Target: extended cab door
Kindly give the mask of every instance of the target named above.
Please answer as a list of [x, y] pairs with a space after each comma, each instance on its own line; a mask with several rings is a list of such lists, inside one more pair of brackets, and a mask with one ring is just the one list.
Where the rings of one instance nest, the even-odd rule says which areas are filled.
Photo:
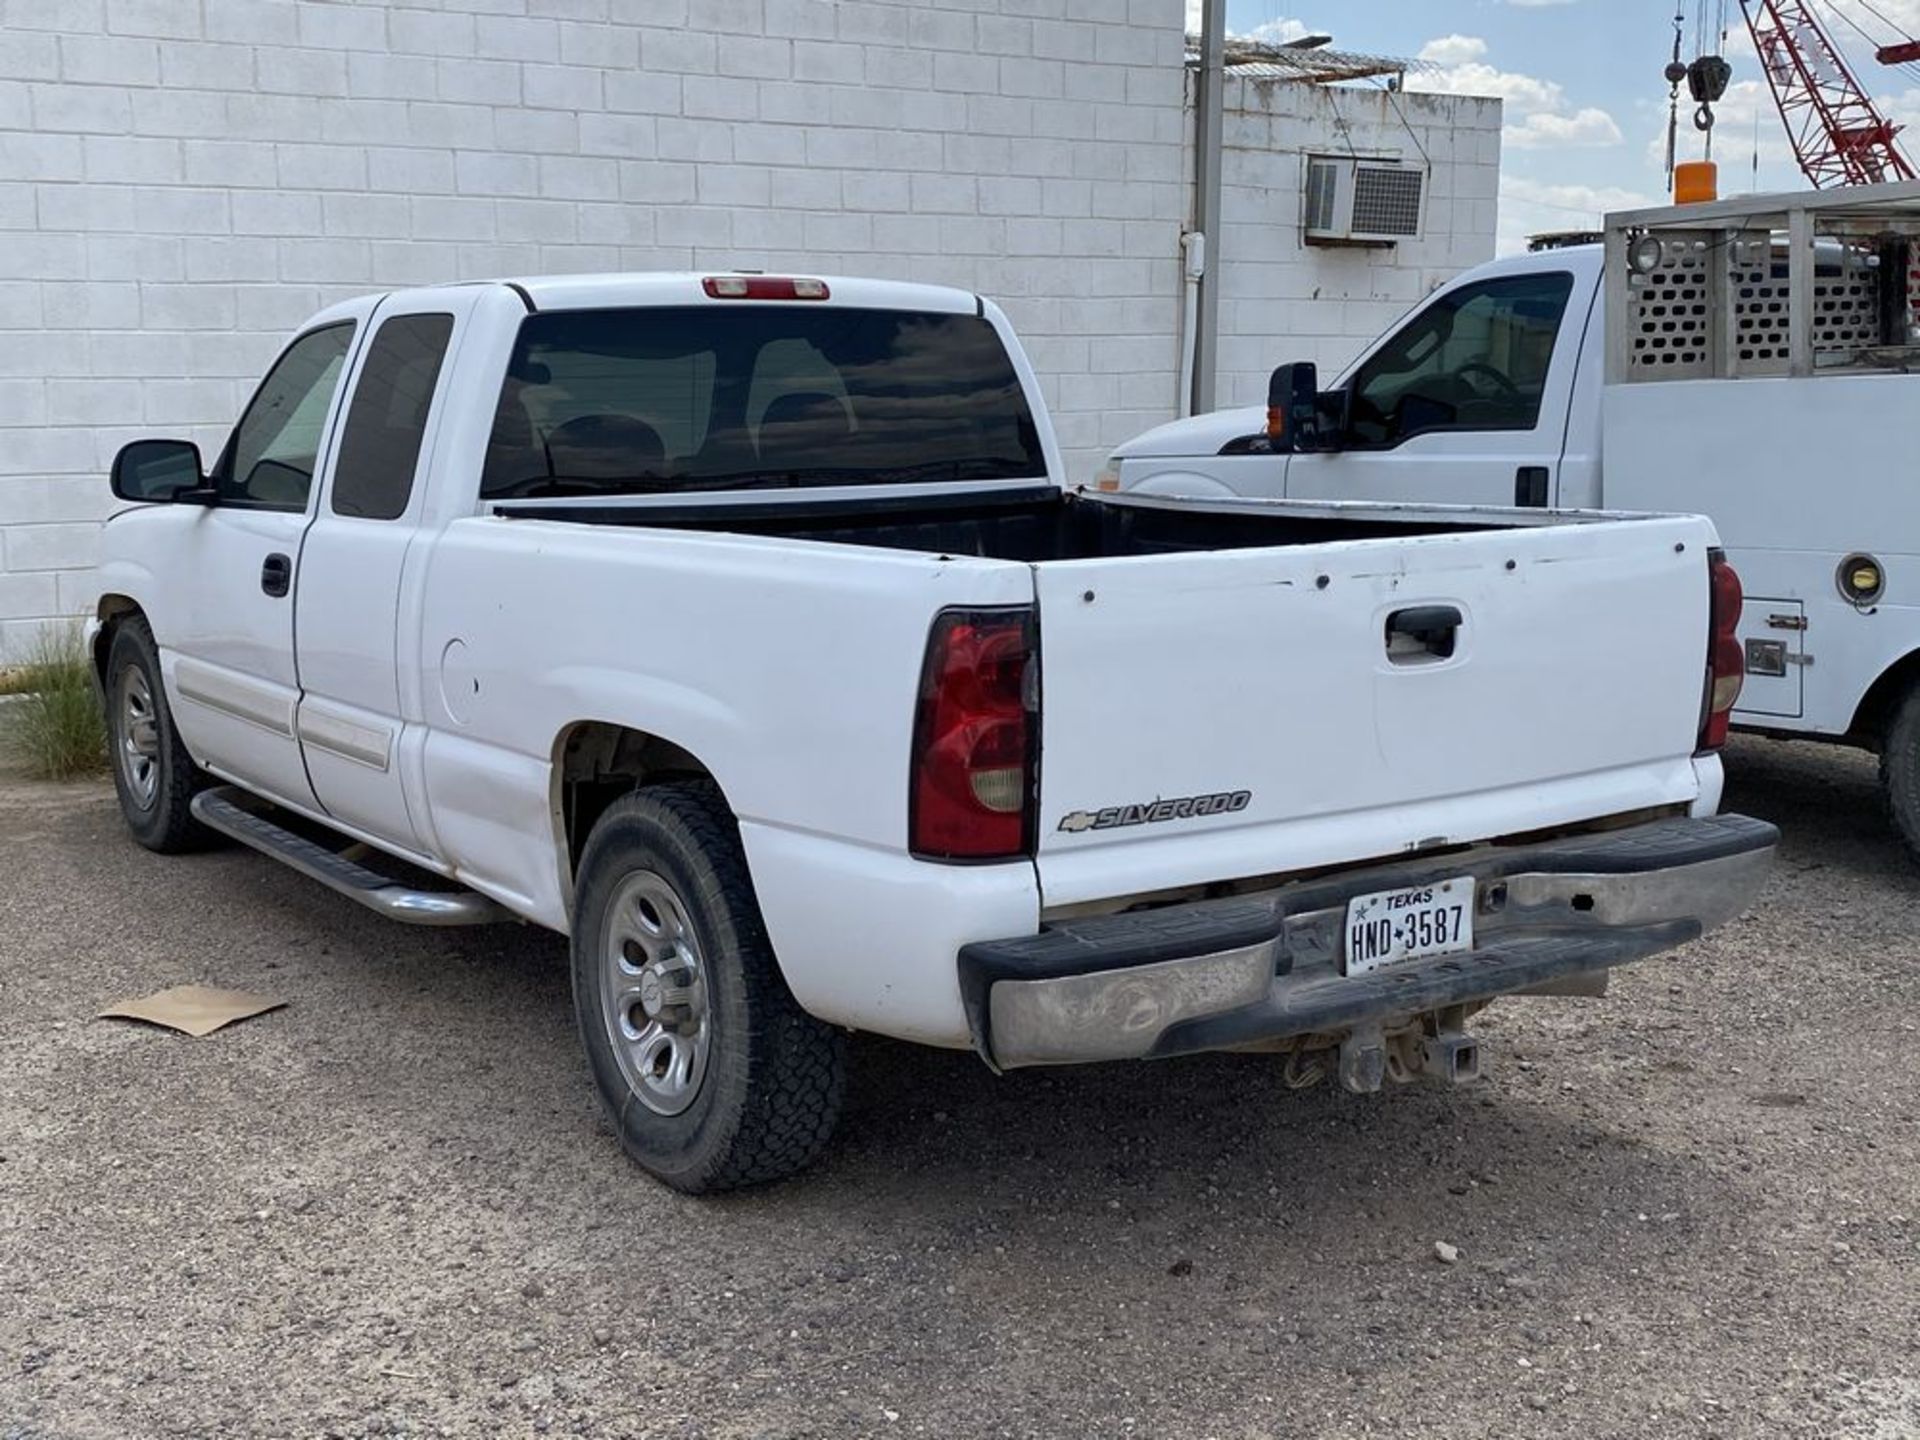
[[305, 540], [297, 591], [298, 645], [302, 691], [297, 728], [318, 803], [335, 819], [399, 848], [420, 852], [432, 849], [406, 795], [400, 671], [403, 574], [420, 527], [425, 485], [452, 365], [448, 362], [478, 291], [448, 289], [392, 297], [371, 318], [325, 477], [322, 500]]
[[1467, 281], [1440, 292], [1369, 353], [1346, 378], [1350, 419], [1342, 450], [1292, 455], [1287, 462], [1286, 496], [1292, 498], [1490, 505], [1554, 504], [1571, 400], [1595, 291], [1585, 256], [1579, 262], [1517, 271]]
[[337, 408], [340, 385], [359, 326], [359, 317], [348, 311], [309, 330], [287, 347], [261, 384], [212, 471], [216, 500], [185, 531], [173, 561], [180, 566], [182, 621], [177, 633], [161, 637], [170, 695], [181, 732], [195, 760], [272, 798], [309, 808], [314, 804], [294, 728], [299, 683], [295, 664], [293, 580], [311, 504], [315, 468]]

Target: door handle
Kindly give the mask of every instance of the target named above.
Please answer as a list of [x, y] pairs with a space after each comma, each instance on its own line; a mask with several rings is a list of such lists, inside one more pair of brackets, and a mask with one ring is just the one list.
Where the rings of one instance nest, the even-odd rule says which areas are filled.
[[1550, 471], [1548, 466], [1527, 465], [1518, 467], [1516, 472], [1514, 504], [1518, 507], [1543, 508], [1547, 506], [1550, 480]]
[[264, 593], [273, 597], [284, 597], [289, 592], [292, 570], [290, 558], [285, 554], [276, 552], [268, 555], [262, 564], [260, 584]]
[[1465, 621], [1460, 608], [1449, 605], [1430, 605], [1410, 608], [1392, 612], [1385, 622], [1385, 643], [1389, 660], [1397, 664], [1417, 663], [1428, 659], [1447, 659], [1454, 656], [1458, 631]]

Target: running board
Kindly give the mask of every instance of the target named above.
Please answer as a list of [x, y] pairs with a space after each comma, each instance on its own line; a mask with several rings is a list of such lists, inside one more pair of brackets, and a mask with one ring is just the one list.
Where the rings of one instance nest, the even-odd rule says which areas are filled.
[[283, 827], [252, 807], [261, 803], [237, 787], [223, 786], [199, 792], [190, 803], [191, 814], [204, 825], [271, 857], [389, 919], [424, 926], [465, 926], [513, 920], [518, 917], [492, 900], [469, 890], [436, 891], [411, 888]]

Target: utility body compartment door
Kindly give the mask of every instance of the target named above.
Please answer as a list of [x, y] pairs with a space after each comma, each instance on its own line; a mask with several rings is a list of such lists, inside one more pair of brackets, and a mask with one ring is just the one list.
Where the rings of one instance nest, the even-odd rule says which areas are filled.
[[1805, 635], [1808, 623], [1803, 601], [1746, 596], [1738, 633], [1746, 665], [1746, 674], [1734, 719], [1741, 722], [1762, 717], [1800, 717], [1804, 708]]
[[1694, 517], [1653, 517], [1303, 546], [1059, 562], [1035, 567], [1040, 620], [1042, 744], [1038, 868], [1047, 905], [1063, 905], [1405, 854], [1696, 800], [1700, 788], [1692, 762], [1700, 716], [1708, 626], [1707, 523]]

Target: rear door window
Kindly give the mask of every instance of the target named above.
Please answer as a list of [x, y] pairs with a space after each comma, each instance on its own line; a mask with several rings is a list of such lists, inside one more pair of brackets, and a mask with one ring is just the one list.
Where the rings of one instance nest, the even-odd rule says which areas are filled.
[[540, 313], [523, 321], [497, 411], [483, 476], [483, 498], [718, 490], [759, 487], [1045, 477], [1046, 465], [1035, 423], [1010, 357], [992, 325], [981, 316], [791, 304], [732, 304]]
[[342, 436], [332, 484], [332, 510], [339, 515], [384, 520], [400, 517], [409, 504], [433, 398], [455, 320], [449, 314], [408, 314], [387, 319], [375, 333], [354, 390]]

